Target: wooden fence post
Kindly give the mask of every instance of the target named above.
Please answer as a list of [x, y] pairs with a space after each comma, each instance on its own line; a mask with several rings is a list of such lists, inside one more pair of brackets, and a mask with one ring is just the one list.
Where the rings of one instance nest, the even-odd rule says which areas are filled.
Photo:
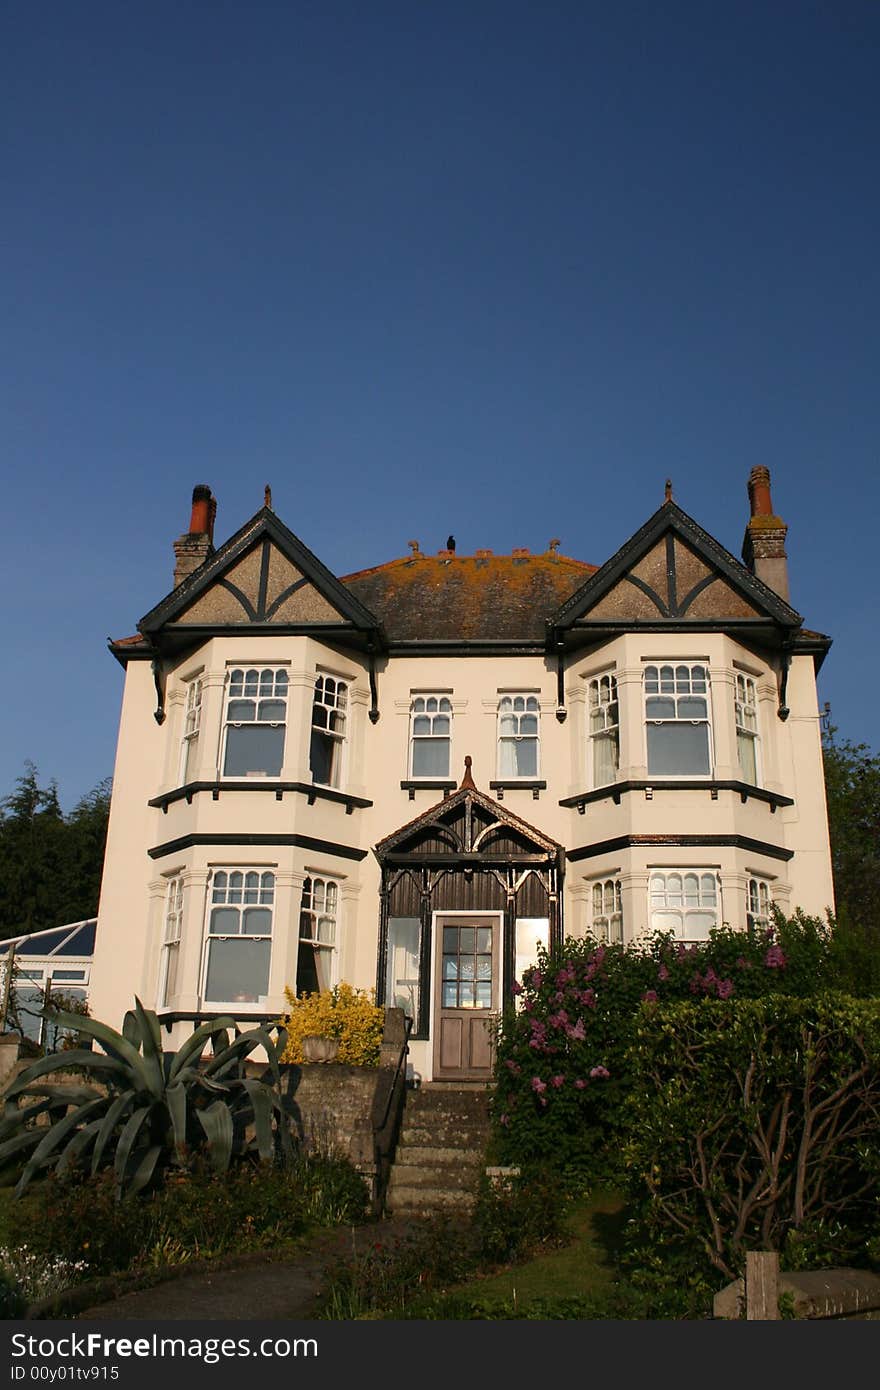
[[776, 1252], [755, 1252], [746, 1253], [745, 1291], [746, 1295], [746, 1320], [778, 1320], [779, 1256]]

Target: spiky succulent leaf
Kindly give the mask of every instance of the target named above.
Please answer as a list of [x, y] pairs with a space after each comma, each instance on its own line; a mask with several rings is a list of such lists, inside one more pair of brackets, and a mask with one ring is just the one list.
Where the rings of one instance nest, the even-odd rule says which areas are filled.
[[97, 1173], [101, 1164], [106, 1147], [118, 1125], [136, 1101], [137, 1094], [133, 1089], [129, 1089], [112, 1100], [101, 1122], [92, 1157], [91, 1171], [93, 1176]]
[[105, 1099], [101, 1098], [78, 1107], [49, 1127], [34, 1150], [25, 1166], [15, 1190], [16, 1195], [21, 1195], [37, 1172], [52, 1162], [60, 1147], [72, 1132], [85, 1122], [94, 1118], [96, 1110], [103, 1108], [106, 1103]]
[[234, 1022], [231, 1017], [225, 1016], [202, 1024], [186, 1039], [172, 1059], [168, 1073], [168, 1081], [173, 1082], [184, 1067], [200, 1058], [205, 1047], [219, 1031], [226, 1037], [225, 1029], [232, 1026]]
[[196, 1112], [197, 1117], [207, 1137], [209, 1157], [215, 1170], [220, 1173], [227, 1171], [231, 1160], [234, 1130], [232, 1117], [228, 1106], [222, 1101], [215, 1101], [209, 1106]]
[[110, 1080], [115, 1077], [119, 1081], [129, 1081], [126, 1073], [118, 1061], [106, 1055], [82, 1049], [71, 1049], [59, 1054], [54, 1054], [38, 1059], [25, 1070], [10, 1087], [7, 1092], [7, 1100], [13, 1100], [21, 1093], [37, 1094], [29, 1088], [43, 1075], [65, 1069], [73, 1069], [100, 1072]]

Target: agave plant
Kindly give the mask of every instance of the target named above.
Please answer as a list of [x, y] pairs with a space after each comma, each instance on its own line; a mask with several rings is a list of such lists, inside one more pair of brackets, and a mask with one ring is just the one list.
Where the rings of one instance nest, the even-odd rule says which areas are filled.
[[[19, 1196], [34, 1177], [51, 1169], [59, 1176], [84, 1168], [93, 1175], [112, 1163], [118, 1196], [135, 1193], [155, 1182], [170, 1168], [186, 1169], [196, 1155], [205, 1154], [217, 1172], [224, 1172], [236, 1158], [254, 1156], [264, 1161], [289, 1159], [293, 1151], [291, 1116], [282, 1098], [279, 1058], [286, 1039], [263, 1025], [241, 1033], [231, 1017], [222, 1017], [198, 1026], [176, 1053], [162, 1053], [159, 1019], [136, 998], [134, 1008], [126, 1014], [121, 1033], [93, 1019], [56, 1010], [46, 1010], [53, 1020], [95, 1040], [102, 1052], [76, 1048], [40, 1059], [22, 1072], [6, 1093], [4, 1114], [0, 1122], [0, 1162], [26, 1160], [15, 1191]], [[101, 1088], [87, 1084], [53, 1085], [40, 1078], [62, 1071], [84, 1072]], [[269, 1064], [260, 1078], [245, 1075], [245, 1060], [258, 1048], [264, 1049]]]

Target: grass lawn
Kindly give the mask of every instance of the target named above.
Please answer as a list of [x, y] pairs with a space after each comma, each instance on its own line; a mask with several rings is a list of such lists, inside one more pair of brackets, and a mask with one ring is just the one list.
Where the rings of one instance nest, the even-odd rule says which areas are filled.
[[576, 1318], [590, 1316], [591, 1310], [577, 1305], [596, 1304], [596, 1316], [602, 1316], [601, 1308], [612, 1304], [618, 1284], [617, 1257], [625, 1215], [625, 1199], [618, 1191], [597, 1191], [573, 1206], [565, 1223], [570, 1240], [566, 1245], [536, 1255], [531, 1259], [484, 1276], [474, 1278], [431, 1300], [431, 1315], [442, 1318], [495, 1316], [502, 1317]]

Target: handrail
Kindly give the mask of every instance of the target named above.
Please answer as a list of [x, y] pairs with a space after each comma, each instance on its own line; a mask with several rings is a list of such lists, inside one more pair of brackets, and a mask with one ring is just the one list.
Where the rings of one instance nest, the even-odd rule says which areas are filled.
[[379, 1133], [384, 1130], [387, 1124], [393, 1099], [397, 1089], [398, 1081], [408, 1053], [409, 1040], [413, 1025], [413, 1020], [408, 1016], [404, 1016], [404, 1036], [399, 1049], [393, 1075], [388, 1085], [380, 1118], [377, 1107], [382, 1102], [378, 1090], [374, 1098], [371, 1116], [371, 1122], [374, 1133]]

